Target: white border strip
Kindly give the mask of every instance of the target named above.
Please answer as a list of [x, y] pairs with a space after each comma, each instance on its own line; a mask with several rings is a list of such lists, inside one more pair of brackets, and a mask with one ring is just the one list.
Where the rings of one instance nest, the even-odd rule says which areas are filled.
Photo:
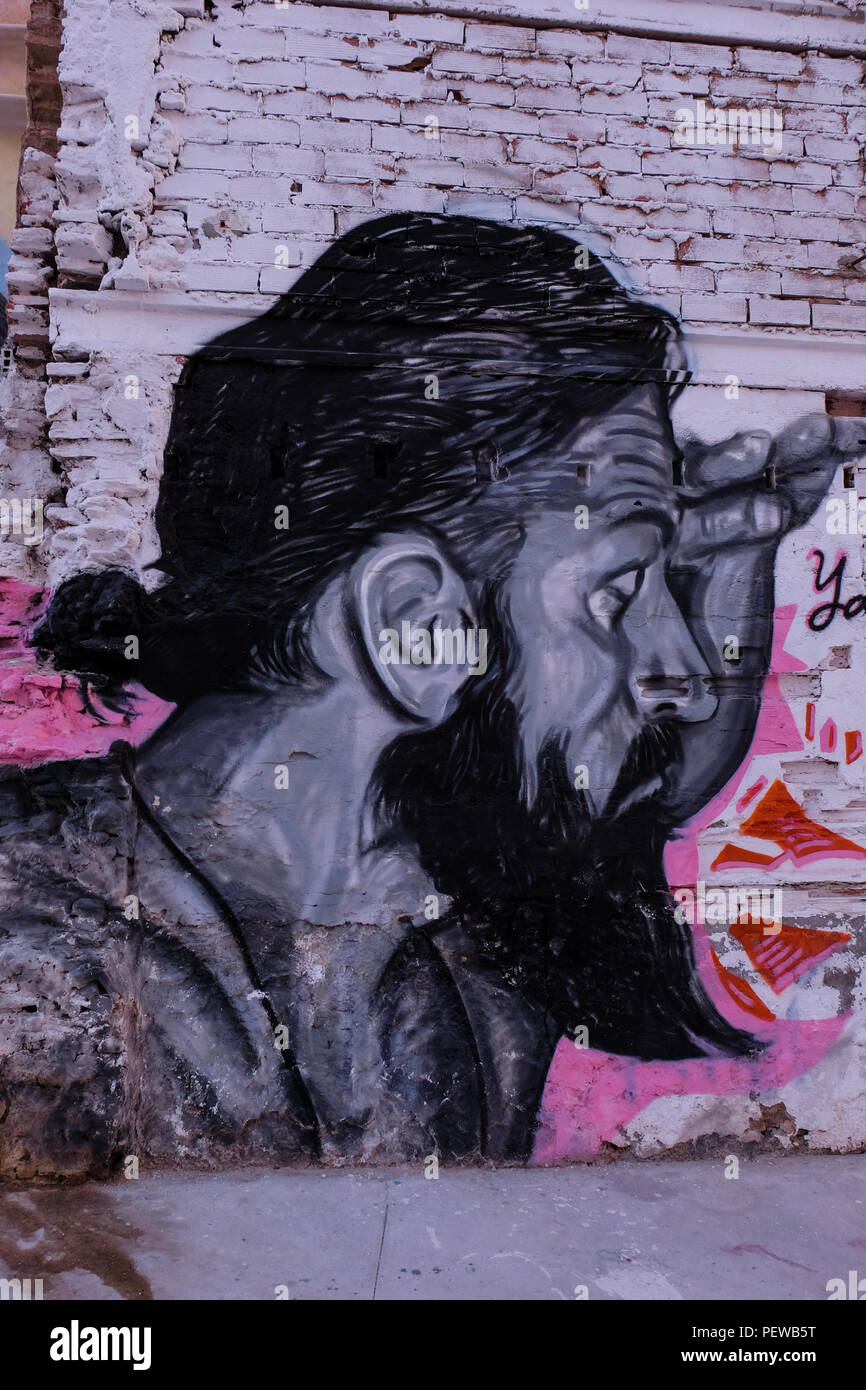
[[765, 48], [794, 50], [817, 49], [839, 55], [866, 53], [866, 25], [862, 9], [847, 19], [820, 13], [824, 6], [814, 5], [811, 12], [744, 8], [739, 5], [693, 0], [587, 0], [587, 9], [576, 9], [574, 0], [305, 0], [324, 9], [329, 7], [383, 10], [399, 13], [437, 14], [470, 20], [594, 30], [613, 30], [620, 33], [727, 44], [750, 44]]
[[[187, 293], [51, 290], [49, 295], [51, 307], [51, 334], [58, 361], [94, 352], [128, 360], [145, 356], [189, 356], [209, 340], [249, 321], [276, 302], [275, 297], [252, 296], [243, 302], [225, 303]], [[735, 370], [744, 388], [863, 391], [864, 339], [839, 335], [793, 332], [694, 327], [684, 324], [689, 361], [697, 384], [719, 385]]]

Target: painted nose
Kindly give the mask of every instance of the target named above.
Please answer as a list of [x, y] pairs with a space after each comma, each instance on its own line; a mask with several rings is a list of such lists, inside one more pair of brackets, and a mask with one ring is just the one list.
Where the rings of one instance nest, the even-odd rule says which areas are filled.
[[718, 708], [718, 699], [710, 690], [710, 671], [678, 605], [662, 579], [648, 586], [640, 612], [634, 612], [634, 624], [629, 635], [634, 648], [632, 691], [638, 708], [648, 720], [657, 722], [667, 719], [695, 723], [710, 719]]

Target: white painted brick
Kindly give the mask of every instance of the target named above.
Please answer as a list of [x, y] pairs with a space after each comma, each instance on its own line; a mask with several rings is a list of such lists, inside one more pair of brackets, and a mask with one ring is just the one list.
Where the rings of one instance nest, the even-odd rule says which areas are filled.
[[770, 107], [779, 106], [776, 97], [777, 89], [774, 81], [755, 75], [738, 74], [732, 75], [726, 73], [719, 75], [711, 74], [710, 87], [713, 97], [713, 104], [721, 106]]
[[846, 282], [840, 277], [820, 271], [799, 271], [787, 270], [781, 273], [781, 293], [787, 296], [801, 296], [813, 298], [836, 298], [841, 299], [845, 296]]
[[252, 292], [258, 288], [258, 270], [251, 266], [225, 265], [203, 265], [192, 263], [186, 267], [183, 278], [186, 288], [196, 290]]
[[470, 127], [474, 113], [468, 104], [457, 102], [438, 103], [426, 102], [407, 102], [397, 104], [401, 124], [410, 130], [423, 133], [426, 129], [425, 122], [429, 116], [435, 116], [441, 128], [466, 130]]
[[540, 120], [538, 115], [510, 107], [480, 108], [472, 108], [471, 114], [470, 129], [479, 132], [496, 132], [505, 135], [517, 135], [521, 134], [536, 135], [540, 129]]
[[579, 145], [594, 143], [604, 140], [607, 128], [604, 120], [600, 117], [588, 117], [573, 110], [566, 113], [547, 114], [540, 117], [539, 129], [542, 136], [560, 140], [572, 140]]
[[285, 54], [285, 35], [277, 31], [266, 31], [236, 26], [221, 26], [219, 38], [221, 51], [229, 55], [259, 59], [282, 58]]
[[[428, 45], [423, 46], [401, 43], [391, 40], [372, 41], [362, 46], [356, 56], [356, 60], [364, 70], [411, 69], [422, 72], [432, 56], [432, 48]], [[417, 63], [420, 67], [414, 68]]]
[[397, 165], [398, 173], [407, 177], [411, 182], [421, 184], [429, 183], [435, 187], [462, 185], [464, 176], [463, 167], [456, 161], [445, 160], [437, 161], [401, 156]]
[[400, 38], [460, 45], [464, 44], [464, 21], [438, 16], [425, 16], [414, 14], [394, 14], [390, 20], [388, 33]]
[[832, 171], [829, 166], [800, 160], [797, 164], [774, 161], [771, 167], [771, 179], [775, 182], [790, 184], [800, 183], [822, 187], [828, 187], [832, 181]]
[[713, 226], [715, 233], [723, 235], [739, 235], [772, 236], [774, 232], [774, 218], [769, 212], [752, 211], [741, 208], [720, 208], [713, 213]]
[[680, 259], [710, 264], [742, 264], [744, 260], [744, 242], [742, 238], [734, 237], [707, 237], [695, 236], [689, 238], [684, 246], [680, 246]]
[[694, 292], [710, 292], [715, 288], [714, 273], [703, 266], [685, 265], [675, 262], [662, 262], [653, 264], [648, 268], [647, 283], [652, 287], [675, 289]]
[[825, 80], [845, 85], [858, 85], [866, 76], [866, 61], [853, 58], [836, 57], [823, 54], [809, 53], [806, 58], [804, 75], [813, 80]]
[[745, 323], [747, 317], [745, 296], [714, 294], [682, 294], [682, 315], [687, 320], [710, 322]]
[[366, 122], [314, 119], [302, 121], [301, 125], [300, 140], [303, 145], [319, 149], [333, 148], [362, 150], [371, 148], [371, 124]]
[[672, 41], [670, 47], [670, 61], [673, 66], [696, 67], [702, 69], [720, 69], [729, 68], [733, 61], [733, 49], [726, 46], [708, 43]]
[[603, 198], [596, 198], [589, 204], [584, 205], [582, 216], [586, 217], [588, 206], [592, 209], [593, 226], [607, 233], [613, 229], [622, 229], [629, 228], [640, 230], [646, 226], [646, 214], [644, 210], [633, 206], [622, 206], [611, 203]]
[[250, 149], [240, 145], [226, 147], [212, 143], [188, 142], [182, 148], [178, 165], [182, 169], [206, 169], [232, 171], [245, 171], [252, 169], [252, 155]]
[[571, 79], [571, 70], [567, 62], [547, 58], [520, 57], [516, 59], [506, 58], [503, 64], [504, 77], [518, 82], [523, 80], [547, 83], [569, 83]]
[[287, 28], [284, 37], [283, 56], [296, 59], [303, 58], [341, 60], [356, 63], [359, 55], [359, 43], [357, 37], [353, 41], [347, 38], [334, 35], [326, 35], [298, 28]]
[[465, 44], [468, 49], [477, 50], [491, 50], [496, 53], [505, 53], [510, 51], [531, 52], [535, 46], [535, 33], [533, 29], [510, 25], [499, 25], [491, 23], [467, 23], [465, 31]]
[[624, 173], [641, 172], [641, 159], [636, 151], [611, 144], [597, 144], [580, 149], [578, 156], [578, 164], [583, 168], [592, 169], [597, 168], [603, 171], [612, 171]]
[[230, 142], [275, 143], [297, 145], [300, 140], [300, 126], [297, 121], [276, 117], [234, 117], [229, 120], [228, 135]]
[[384, 211], [403, 211], [407, 210], [437, 213], [444, 213], [446, 204], [446, 194], [443, 190], [431, 187], [426, 184], [415, 184], [407, 177], [401, 177], [397, 183], [380, 186], [377, 192], [377, 207]]
[[[793, 206], [793, 197], [791, 188], [778, 185], [766, 185], [757, 184], [736, 186], [727, 189], [727, 200], [734, 206], [777, 209], [782, 211], [790, 210]], [[716, 203], [718, 200], [718, 189], [713, 189]]]
[[372, 182], [319, 182], [312, 180], [305, 183], [301, 192], [296, 195], [295, 205], [313, 206], [322, 205], [339, 208], [352, 207], [369, 207], [372, 211], [374, 188]]
[[266, 205], [283, 206], [292, 195], [291, 185], [294, 180], [287, 174], [268, 175], [262, 172], [248, 176], [240, 175], [232, 175], [229, 195], [235, 206], [248, 205], [255, 208], [260, 208]]
[[577, 154], [574, 146], [566, 143], [549, 141], [530, 137], [518, 137], [513, 143], [510, 157], [512, 161], [550, 168], [574, 168], [577, 163]]
[[790, 301], [771, 299], [764, 299], [753, 296], [749, 300], [749, 321], [755, 324], [789, 326], [805, 326], [810, 324], [810, 304], [799, 301]]
[[862, 90], [858, 94], [854, 88], [826, 81], [819, 82], [779, 80], [775, 86], [779, 103], [789, 102], [795, 105], [809, 105], [818, 106], [827, 105], [837, 108], [847, 105], [862, 107]]
[[501, 56], [489, 54], [480, 54], [454, 48], [438, 48], [434, 55], [431, 66], [433, 71], [438, 74], [445, 72], [459, 74], [464, 73], [482, 75], [502, 75], [503, 60]]
[[711, 231], [710, 215], [708, 209], [689, 206], [684, 208], [680, 205], [676, 210], [668, 203], [645, 214], [645, 225], [649, 229], [680, 235], [686, 232], [695, 232], [708, 235]]
[[[835, 243], [814, 241], [807, 244], [805, 248], [806, 253], [806, 263], [809, 267], [822, 269], [839, 270], [846, 248]], [[802, 264], [802, 258], [796, 264]]]
[[356, 152], [330, 150], [325, 152], [314, 152], [324, 165], [323, 173], [327, 179], [336, 178], [357, 181], [360, 177], [378, 179], [394, 179], [395, 161], [389, 155], [361, 156]]
[[454, 90], [459, 90], [463, 101], [452, 101], [445, 103], [450, 106], [465, 106], [470, 125], [475, 112], [479, 106], [513, 106], [515, 99], [514, 85], [505, 81], [492, 80], [484, 82], [478, 82], [461, 78], [455, 80]]
[[506, 197], [458, 190], [446, 193], [446, 209], [448, 213], [470, 217], [486, 218], [506, 222], [512, 220], [514, 211], [513, 201]]
[[773, 218], [775, 236], [784, 239], [831, 241], [840, 240], [842, 235], [841, 223], [838, 218], [792, 213], [774, 213]]
[[573, 30], [542, 29], [537, 32], [536, 45], [538, 53], [564, 57], [567, 59], [576, 57], [590, 59], [603, 58], [605, 49], [604, 38], [599, 35]]
[[333, 118], [382, 122], [399, 124], [403, 116], [400, 103], [396, 100], [388, 101], [375, 98], [352, 98], [340, 96], [334, 96], [329, 104]]
[[838, 215], [846, 218], [852, 216], [856, 207], [853, 195], [846, 190], [835, 188], [819, 188], [815, 189], [798, 187], [790, 191], [792, 195], [792, 206], [799, 211]]
[[285, 25], [291, 28], [306, 29], [318, 35], [325, 29], [332, 32], [353, 35], [384, 36], [388, 33], [389, 22], [387, 14], [364, 9], [362, 5], [345, 9], [330, 6], [326, 8], [292, 3], [290, 9], [279, 9], [267, 6], [254, 5], [244, 13], [244, 24], [278, 29]]
[[375, 95], [382, 97], [396, 97], [402, 100], [425, 100], [445, 102], [448, 98], [449, 89], [462, 87], [463, 76], [444, 78], [439, 75], [433, 77], [428, 68], [421, 72], [401, 72], [391, 69], [376, 74]]
[[671, 44], [666, 40], [658, 40], [612, 33], [607, 37], [607, 54], [611, 59], [631, 61], [645, 65], [666, 64], [670, 61]]
[[377, 74], [338, 64], [333, 65], [309, 63], [306, 66], [306, 85], [308, 90], [328, 95], [359, 96], [375, 96], [378, 88]]
[[326, 118], [330, 117], [330, 99], [323, 94], [307, 92], [303, 89], [280, 93], [264, 93], [262, 100], [263, 115], [285, 115], [299, 119], [303, 117], [313, 119], [321, 117]]
[[553, 201], [548, 201], [538, 197], [520, 196], [515, 201], [515, 220], [530, 223], [558, 223], [574, 227], [574, 205]]
[[716, 288], [723, 293], [733, 293], [751, 295], [779, 295], [782, 291], [782, 276], [779, 271], [758, 270], [727, 269], [715, 271]]
[[275, 60], [256, 62], [242, 60], [237, 63], [237, 79], [242, 85], [257, 88], [284, 89], [305, 86], [305, 64], [299, 61]]
[[641, 81], [642, 71], [639, 65], [613, 62], [608, 60], [598, 61], [578, 59], [571, 64], [571, 70], [574, 83], [581, 87], [605, 88], [609, 87], [632, 88]]
[[605, 180], [605, 190], [611, 196], [622, 201], [635, 200], [641, 201], [650, 200], [663, 200], [667, 194], [663, 180], [642, 175], [617, 174], [612, 172]]
[[180, 114], [172, 118], [173, 129], [184, 139], [215, 143], [223, 143], [227, 142], [228, 120], [227, 116], [218, 114], [197, 115]]
[[331, 208], [289, 205], [280, 207], [265, 206], [262, 211], [262, 225], [264, 231], [276, 233], [279, 240], [283, 240], [292, 233], [299, 232], [331, 236], [334, 229], [334, 212]]
[[[267, 173], [280, 173], [292, 178], [301, 177], [320, 177], [326, 170], [326, 155], [322, 151], [300, 146], [291, 146], [280, 143], [271, 145], [257, 144], [252, 146], [250, 151], [253, 171]], [[344, 156], [357, 166], [357, 153]]]
[[209, 111], [224, 112], [239, 112], [254, 113], [261, 108], [261, 99], [258, 95], [235, 88], [230, 89], [214, 86], [193, 85], [186, 90], [187, 109], [204, 113]]
[[771, 49], [754, 49], [746, 47], [739, 47], [736, 52], [737, 66], [747, 71], [770, 74], [799, 75], [803, 70], [803, 57], [797, 54]]
[[646, 117], [648, 113], [648, 96], [642, 91], [612, 92], [593, 90], [585, 90], [581, 98], [581, 112], [590, 114], [597, 113], [615, 116], [631, 116]]
[[521, 166], [508, 163], [474, 163], [464, 160], [463, 165], [464, 176], [463, 183], [466, 188], [511, 195], [520, 192], [528, 192], [532, 189], [535, 170], [525, 165]]
[[696, 72], [685, 73], [666, 69], [654, 71], [645, 69], [643, 73], [643, 85], [648, 94], [665, 93], [674, 98], [682, 98], [679, 103], [673, 101], [674, 108], [678, 104], [687, 104], [697, 96], [708, 96], [710, 88], [710, 78], [708, 74]]
[[580, 99], [578, 94], [572, 87], [562, 86], [540, 87], [526, 83], [518, 86], [515, 90], [515, 101], [519, 108], [541, 113], [548, 111], [577, 111]]
[[172, 174], [161, 182], [158, 187], [158, 197], [161, 202], [190, 198], [211, 199], [215, 196], [227, 195], [232, 184], [228, 176], [208, 170], [188, 170], [184, 172]]
[[744, 264], [781, 270], [785, 268], [798, 268], [806, 263], [807, 247], [794, 242], [782, 242], [776, 239], [746, 237], [744, 244]]
[[453, 137], [454, 132], [441, 129], [439, 141], [428, 139], [423, 126], [402, 126], [398, 128], [388, 125], [381, 126], [374, 124], [372, 128], [372, 149], [392, 154], [408, 154], [431, 159], [446, 155], [446, 146]]

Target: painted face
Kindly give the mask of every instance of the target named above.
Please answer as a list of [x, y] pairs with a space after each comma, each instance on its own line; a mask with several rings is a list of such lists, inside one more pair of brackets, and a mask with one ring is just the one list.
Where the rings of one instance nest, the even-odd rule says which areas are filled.
[[718, 702], [708, 687], [709, 671], [668, 585], [667, 568], [680, 513], [672, 476], [676, 452], [668, 418], [654, 387], [636, 389], [620, 406], [586, 425], [548, 468], [531, 470], [534, 497], [546, 486], [547, 507], [533, 510], [524, 544], [510, 572], [504, 596], [519, 648], [507, 691], [519, 715], [526, 795], [532, 803], [540, 751], [552, 744], [561, 749], [571, 785], [583, 789], [593, 814], [615, 813], [661, 789], [660, 766], [676, 742], [675, 725], [711, 718]]

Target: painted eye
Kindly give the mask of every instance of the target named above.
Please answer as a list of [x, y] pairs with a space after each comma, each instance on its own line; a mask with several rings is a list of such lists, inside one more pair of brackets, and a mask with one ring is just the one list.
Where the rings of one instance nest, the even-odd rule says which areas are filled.
[[639, 568], [619, 574], [605, 586], [595, 591], [588, 600], [588, 606], [593, 616], [608, 630], [612, 628], [622, 616], [641, 585], [644, 572]]

